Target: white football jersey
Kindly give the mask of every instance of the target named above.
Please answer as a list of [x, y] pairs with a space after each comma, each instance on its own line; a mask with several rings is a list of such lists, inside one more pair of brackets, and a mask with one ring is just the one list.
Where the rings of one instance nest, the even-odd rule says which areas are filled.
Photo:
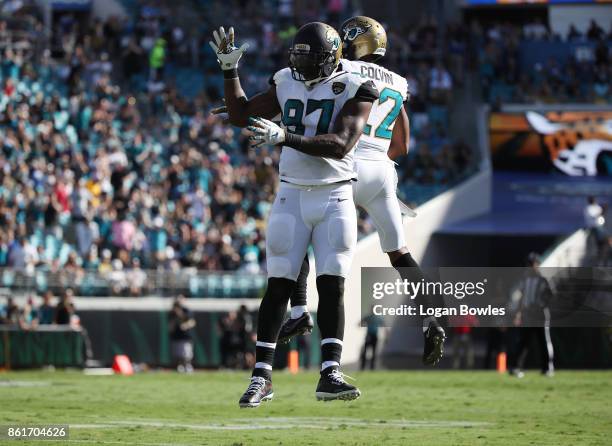
[[393, 72], [373, 63], [358, 61], [350, 61], [342, 59], [341, 63], [344, 69], [351, 72], [362, 76], [373, 81], [380, 95], [379, 99], [374, 102], [365, 128], [358, 142], [354, 158], [376, 160], [384, 160], [388, 159], [387, 153], [390, 146], [392, 134], [396, 119], [399, 115], [402, 105], [408, 98], [408, 84], [405, 78]]
[[[276, 72], [271, 81], [276, 87], [277, 98], [281, 109], [281, 126], [291, 133], [307, 136], [314, 136], [318, 134], [327, 134], [332, 131], [336, 117], [347, 101], [358, 95], [379, 97], [372, 82], [360, 75], [348, 72], [340, 65], [338, 70], [328, 78], [308, 88], [304, 82], [293, 79], [290, 68], [286, 68]], [[280, 158], [279, 172], [281, 180], [298, 185], [317, 185], [334, 183], [354, 179], [353, 161], [354, 149], [341, 159], [326, 158], [308, 155], [287, 146], [283, 146]]]

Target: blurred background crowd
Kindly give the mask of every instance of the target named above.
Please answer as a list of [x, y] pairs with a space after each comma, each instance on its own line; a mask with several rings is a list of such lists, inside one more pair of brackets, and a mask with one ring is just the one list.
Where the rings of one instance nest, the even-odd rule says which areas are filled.
[[[218, 105], [222, 94], [222, 76], [206, 43], [216, 17], [234, 18], [239, 38], [253, 44], [242, 71], [248, 93], [263, 89], [270, 74], [282, 66], [293, 34], [300, 23], [319, 18], [337, 25], [342, 11], [329, 4], [294, 22], [289, 2], [280, 2], [279, 17], [254, 7], [255, 2], [242, 2], [241, 17], [256, 17], [244, 23], [236, 18], [234, 5], [214, 4], [206, 14], [201, 9], [197, 27], [184, 24], [182, 14], [169, 14], [170, 2], [138, 3], [131, 19], [82, 22], [77, 15], [66, 15], [56, 21], [51, 42], [43, 40], [41, 22], [31, 7], [6, 13], [6, 3], [0, 29], [2, 99], [0, 103], [0, 265], [29, 270], [96, 270], [104, 274], [133, 269], [136, 283], [142, 282], [140, 268], [170, 270], [191, 267], [201, 270], [240, 270], [257, 273], [264, 260], [263, 223], [275, 190], [278, 149], [248, 150], [245, 134], [207, 112], [214, 105]], [[449, 117], [445, 108], [452, 91], [452, 78], [442, 64], [424, 60], [412, 67], [409, 54], [431, 51], [435, 34], [426, 23], [405, 41], [391, 31], [390, 39], [398, 43], [388, 65], [409, 78], [413, 92], [413, 153], [401, 162], [401, 182], [443, 187], [464, 177], [473, 166], [471, 148], [450, 139], [444, 130]], [[359, 222], [363, 234], [373, 230], [365, 216]]]
[[50, 291], [46, 292], [39, 298], [29, 297], [24, 305], [20, 307], [11, 296], [6, 297], [6, 301], [0, 305], [0, 324], [5, 324], [19, 327], [24, 330], [39, 328], [41, 326], [48, 326], [52, 325], [67, 326], [74, 328], [80, 327], [80, 319], [76, 314], [73, 300], [74, 294], [72, 289], [66, 288], [60, 296], [56, 296]]
[[[479, 71], [483, 84], [485, 98], [494, 105], [503, 102], [524, 103], [556, 103], [563, 102], [605, 104], [611, 102], [610, 81], [612, 67], [610, 63], [609, 46], [612, 39], [612, 26], [605, 31], [593, 19], [586, 33], [581, 33], [572, 25], [565, 36], [553, 33], [541, 22], [537, 20], [522, 26], [503, 24], [497, 24], [485, 30], [475, 26], [475, 36], [482, 49], [479, 55]], [[587, 44], [594, 45], [593, 54], [589, 53], [582, 56], [570, 58], [564, 63], [559, 55], [560, 51], [569, 47]], [[542, 50], [546, 56], [544, 61], [530, 61], [524, 50], [527, 45]]]
[[[173, 271], [183, 269], [261, 271], [265, 256], [263, 237], [265, 218], [275, 189], [278, 149], [249, 150], [245, 134], [208, 112], [222, 97], [222, 76], [207, 43], [212, 27], [220, 23], [239, 23], [238, 15], [252, 18], [237, 28], [238, 40], [252, 44], [240, 70], [248, 94], [264, 89], [269, 75], [286, 63], [286, 51], [299, 25], [316, 19], [339, 26], [349, 2], [332, 0], [302, 8], [297, 16], [292, 1], [266, 2], [267, 8], [254, 1], [222, 2], [195, 1], [176, 9], [171, 1], [125, 1], [128, 17], [84, 20], [77, 14], [65, 14], [55, 20], [50, 38], [44, 34], [39, 11], [28, 1], [4, 2], [0, 24], [1, 82], [0, 120], [0, 265], [30, 271], [97, 271], [102, 274], [131, 274], [129, 292], [138, 296], [147, 283], [142, 269]], [[491, 26], [448, 24], [442, 33], [434, 21], [424, 16], [418, 26], [388, 29], [390, 49], [384, 64], [408, 78], [410, 86], [411, 153], [399, 160], [400, 196], [415, 205], [464, 179], [477, 168], [477, 154], [467, 143], [449, 136], [449, 104], [471, 73], [479, 73], [483, 95], [493, 103], [507, 96], [516, 101], [547, 101], [551, 91], [573, 101], [610, 100], [608, 52], [601, 50], [611, 33], [594, 25], [586, 35], [553, 36], [541, 22], [520, 27], [498, 24]], [[528, 70], [521, 68], [521, 44], [528, 39], [543, 41], [597, 41], [596, 62], [574, 60], [565, 68], [554, 62]], [[364, 214], [359, 222], [362, 235], [374, 229]]]

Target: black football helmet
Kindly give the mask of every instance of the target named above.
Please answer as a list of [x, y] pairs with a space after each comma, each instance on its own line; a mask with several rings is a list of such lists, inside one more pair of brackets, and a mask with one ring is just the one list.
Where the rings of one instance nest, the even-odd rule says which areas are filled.
[[307, 82], [325, 78], [330, 76], [335, 70], [338, 65], [341, 56], [342, 48], [340, 37], [336, 30], [332, 27], [324, 23], [318, 22], [313, 22], [303, 26], [299, 29], [294, 37], [293, 44], [289, 51], [289, 66], [292, 73], [292, 77], [296, 80]]

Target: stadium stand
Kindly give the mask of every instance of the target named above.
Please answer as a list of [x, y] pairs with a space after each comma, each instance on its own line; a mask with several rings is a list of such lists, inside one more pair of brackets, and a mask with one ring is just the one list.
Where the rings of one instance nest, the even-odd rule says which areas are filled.
[[483, 88], [484, 97], [492, 104], [497, 105], [503, 102], [524, 103], [558, 103], [563, 102], [601, 104], [611, 103], [609, 49], [612, 39], [612, 29], [607, 33], [593, 21], [588, 31], [582, 35], [573, 25], [565, 37], [553, 33], [542, 24], [527, 24], [523, 26], [504, 24], [495, 24], [485, 28], [474, 26], [471, 38], [478, 48], [479, 72]]
[[[50, 42], [42, 40], [41, 23], [31, 6], [0, 22], [0, 39], [2, 51], [0, 117], [0, 266], [14, 269], [1, 274], [3, 287], [34, 285], [40, 291], [72, 281], [82, 295], [105, 293], [137, 295], [166, 288], [169, 272], [186, 295], [242, 295], [262, 285], [255, 279], [238, 280], [225, 289], [223, 276], [198, 275], [196, 271], [238, 271], [247, 275], [260, 273], [265, 262], [264, 225], [277, 180], [277, 149], [249, 150], [245, 134], [207, 111], [220, 103], [222, 80], [206, 42], [215, 17], [232, 17], [221, 3], [204, 15], [208, 2], [200, 1], [191, 16], [165, 14], [172, 3], [164, 2], [131, 2], [127, 10], [134, 14], [127, 21], [114, 18], [84, 24], [68, 14], [55, 25]], [[416, 205], [460, 182], [476, 169], [472, 148], [447, 136], [448, 108], [453, 79], [446, 67], [422, 55], [436, 49], [435, 26], [426, 23], [405, 41], [392, 31], [390, 38], [402, 51], [388, 61], [390, 67], [408, 76], [412, 90], [412, 149], [410, 155], [399, 161], [400, 193], [406, 200]], [[246, 58], [248, 93], [265, 87], [269, 74], [282, 65], [295, 28], [290, 10], [271, 16], [256, 8], [255, 2], [247, 1], [244, 8], [254, 14], [249, 26], [240, 29], [240, 38], [252, 43], [252, 54]], [[337, 24], [340, 11], [314, 8], [300, 23], [318, 17]], [[362, 216], [359, 224], [362, 235], [373, 230], [371, 222]], [[126, 280], [137, 283], [133, 288], [123, 284]], [[202, 27], [192, 26], [202, 18]]]

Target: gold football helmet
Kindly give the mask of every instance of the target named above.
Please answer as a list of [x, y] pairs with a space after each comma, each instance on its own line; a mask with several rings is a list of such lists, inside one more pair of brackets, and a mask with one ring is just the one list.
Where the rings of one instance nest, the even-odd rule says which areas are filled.
[[382, 25], [377, 21], [369, 17], [363, 16], [356, 16], [345, 21], [341, 27], [340, 34], [343, 44], [343, 56], [350, 60], [360, 60], [367, 57], [372, 60], [385, 55], [387, 44], [387, 35]]

